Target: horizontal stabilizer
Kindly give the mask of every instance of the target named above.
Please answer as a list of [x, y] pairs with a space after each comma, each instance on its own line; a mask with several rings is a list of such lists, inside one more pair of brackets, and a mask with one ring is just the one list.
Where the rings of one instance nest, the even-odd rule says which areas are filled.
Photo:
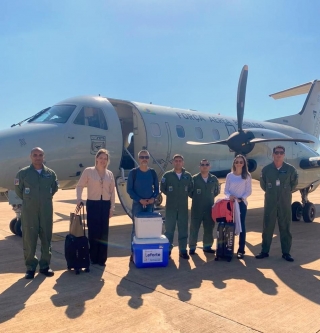
[[290, 97], [302, 94], [304, 94], [308, 93], [312, 84], [312, 82], [310, 82], [298, 86], [281, 91], [270, 95], [269, 96], [275, 99], [279, 99], [283, 98]]

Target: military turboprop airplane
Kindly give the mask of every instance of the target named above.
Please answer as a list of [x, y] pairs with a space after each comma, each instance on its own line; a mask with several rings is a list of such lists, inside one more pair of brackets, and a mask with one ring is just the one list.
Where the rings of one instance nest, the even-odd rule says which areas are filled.
[[[116, 188], [122, 205], [127, 213], [131, 215], [131, 200], [126, 192], [126, 182], [128, 173], [137, 163], [134, 158], [141, 149], [148, 149], [152, 158], [152, 165], [160, 178], [165, 171], [172, 168], [172, 157], [175, 152], [184, 155], [186, 168], [192, 173], [198, 172], [198, 161], [206, 157], [211, 163], [211, 173], [224, 177], [230, 170], [235, 153], [245, 154], [248, 160], [249, 169], [254, 179], [259, 179], [261, 170], [264, 166], [272, 161], [272, 149], [275, 145], [275, 141], [280, 141], [286, 150], [286, 161], [296, 167], [299, 173], [299, 183], [297, 187], [301, 194], [302, 202], [293, 202], [292, 207], [292, 218], [297, 221], [303, 217], [305, 222], [312, 222], [315, 216], [315, 207], [308, 199], [308, 194], [316, 189], [320, 183], [320, 155], [315, 151], [319, 149], [320, 113], [320, 81], [315, 81], [270, 95], [274, 98], [282, 98], [307, 93], [307, 97], [301, 111], [297, 114], [264, 121], [243, 120], [246, 85], [248, 69], [245, 65], [240, 76], [238, 91], [237, 119], [208, 113], [134, 102], [98, 96], [83, 96], [67, 99], [43, 110], [6, 130], [0, 131], [0, 199], [9, 201], [16, 213], [16, 217], [10, 223], [11, 232], [21, 235], [20, 209], [21, 201], [14, 195], [14, 178], [19, 169], [30, 163], [29, 157], [31, 149], [39, 145], [45, 152], [46, 164], [57, 173], [61, 189], [74, 188], [83, 170], [94, 163], [94, 154], [101, 148], [109, 149], [111, 156], [110, 170], [114, 173], [116, 180]], [[188, 144], [188, 140], [197, 140], [189, 143], [198, 145], [195, 147]], [[208, 149], [207, 144], [214, 144], [213, 148]], [[158, 204], [162, 203], [160, 195]]]

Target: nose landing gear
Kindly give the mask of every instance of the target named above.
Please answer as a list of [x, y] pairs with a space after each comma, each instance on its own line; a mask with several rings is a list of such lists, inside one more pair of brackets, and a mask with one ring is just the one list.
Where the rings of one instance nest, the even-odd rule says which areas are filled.
[[298, 202], [299, 201], [294, 202], [291, 206], [292, 214], [292, 220], [295, 221], [300, 221], [302, 217], [304, 221], [304, 222], [308, 223], [313, 222], [314, 219], [316, 214], [316, 210], [315, 205], [311, 202], [308, 201], [308, 195], [311, 189], [312, 189], [312, 185], [304, 189], [300, 190], [302, 201], [302, 203]]

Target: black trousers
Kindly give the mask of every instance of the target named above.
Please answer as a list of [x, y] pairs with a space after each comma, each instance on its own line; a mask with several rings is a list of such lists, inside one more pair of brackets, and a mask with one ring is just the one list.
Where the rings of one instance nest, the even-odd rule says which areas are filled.
[[87, 200], [86, 206], [87, 212], [88, 236], [90, 247], [90, 258], [92, 262], [100, 264], [104, 264], [107, 259], [108, 245], [109, 221], [110, 205], [111, 205], [110, 201], [102, 200]]

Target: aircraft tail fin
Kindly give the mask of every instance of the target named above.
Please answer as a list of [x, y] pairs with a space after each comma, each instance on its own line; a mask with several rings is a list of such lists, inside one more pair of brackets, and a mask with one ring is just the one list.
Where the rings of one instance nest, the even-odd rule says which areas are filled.
[[277, 123], [281, 124], [295, 127], [318, 138], [320, 133], [320, 81], [314, 79], [314, 81], [291, 88], [277, 93], [271, 94], [270, 97], [277, 99], [289, 97], [298, 95], [308, 93], [308, 94], [301, 111], [297, 114], [289, 116], [267, 120], [269, 122]]

